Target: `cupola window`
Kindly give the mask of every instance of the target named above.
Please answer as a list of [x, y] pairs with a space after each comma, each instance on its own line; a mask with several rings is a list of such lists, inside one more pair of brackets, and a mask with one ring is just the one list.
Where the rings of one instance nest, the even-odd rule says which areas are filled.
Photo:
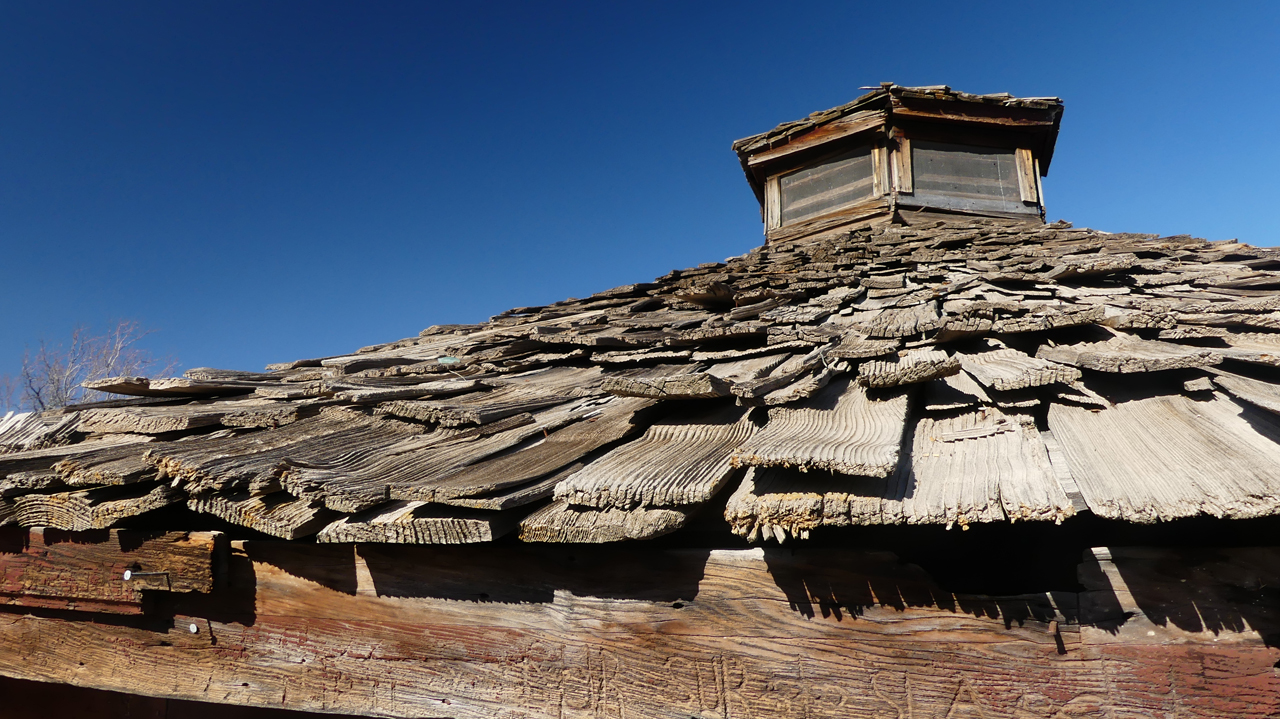
[[884, 83], [852, 102], [735, 142], [733, 147], [759, 203], [767, 241], [836, 235], [854, 225], [882, 222], [905, 212], [917, 216], [966, 214], [1008, 218], [1030, 222], [1044, 221], [1044, 194], [1040, 179], [1048, 173], [1063, 109], [1061, 99], [1046, 97], [1017, 98], [1005, 93], [978, 95], [956, 92], [945, 86], [906, 87]]
[[1021, 175], [1030, 175], [1034, 187], [1034, 176], [1021, 159], [1017, 150], [945, 143], [918, 140], [910, 144], [910, 158], [914, 179], [914, 202], [927, 206], [972, 211], [1039, 212], [1034, 189], [1028, 192], [1026, 179]]
[[874, 190], [871, 147], [862, 147], [827, 159], [782, 176], [779, 181], [781, 212], [781, 224], [786, 225], [839, 210], [872, 197]]

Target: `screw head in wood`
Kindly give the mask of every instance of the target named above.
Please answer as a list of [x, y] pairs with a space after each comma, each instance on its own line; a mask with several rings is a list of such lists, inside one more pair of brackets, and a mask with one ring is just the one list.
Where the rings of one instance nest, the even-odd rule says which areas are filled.
[[195, 634], [199, 633], [199, 626], [195, 623], [189, 623], [189, 629], [190, 633]]
[[132, 570], [126, 569], [123, 574], [123, 581], [130, 581], [132, 577]]

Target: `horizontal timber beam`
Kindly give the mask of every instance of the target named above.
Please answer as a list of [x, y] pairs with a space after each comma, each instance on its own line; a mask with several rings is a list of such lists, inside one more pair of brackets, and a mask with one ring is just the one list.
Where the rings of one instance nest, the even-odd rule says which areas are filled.
[[211, 595], [167, 595], [154, 616], [99, 623], [59, 613], [0, 613], [0, 675], [198, 701], [390, 717], [899, 717], [1017, 717], [1270, 716], [1280, 711], [1280, 680], [1272, 668], [1280, 654], [1270, 639], [1277, 618], [1261, 596], [1280, 563], [1280, 549], [1230, 550], [1193, 560], [1135, 550], [1097, 551], [1081, 568], [1086, 591], [995, 598], [954, 595], [938, 587], [923, 571], [886, 553], [812, 549], [676, 550], [581, 547], [417, 547], [250, 542], [233, 544], [227, 585]]

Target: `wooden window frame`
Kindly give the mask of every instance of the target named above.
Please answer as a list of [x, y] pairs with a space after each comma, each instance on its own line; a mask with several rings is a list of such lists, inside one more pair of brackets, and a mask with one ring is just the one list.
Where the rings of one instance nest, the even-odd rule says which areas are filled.
[[[764, 183], [764, 222], [766, 233], [783, 227], [781, 220], [781, 177], [818, 164], [827, 159], [859, 147], [869, 146], [872, 168], [872, 194], [863, 202], [869, 202], [883, 198], [888, 195], [893, 187], [892, 153], [888, 147], [879, 143], [855, 143], [842, 146], [818, 157], [810, 158], [805, 162], [774, 173], [767, 177]], [[800, 224], [824, 217], [837, 215], [849, 208], [840, 208], [824, 215], [797, 221], [791, 224]]]
[[910, 194], [914, 192], [914, 188], [911, 155], [911, 142], [909, 138], [903, 137], [897, 139], [897, 146], [892, 153], [893, 187], [899, 193]]
[[765, 185], [765, 220], [766, 230], [778, 229], [781, 225], [781, 204], [780, 179], [783, 173], [779, 173], [769, 177]]
[[[1012, 150], [1015, 158], [1015, 174], [1017, 179], [1020, 201], [1036, 207], [1043, 215], [1044, 209], [1044, 195], [1040, 172], [1039, 158], [1027, 147], [1009, 144], [987, 144], [975, 138], [976, 141], [967, 141], [961, 138], [949, 138], [936, 141], [929, 133], [916, 139], [952, 144]], [[891, 187], [897, 194], [908, 195], [901, 200], [909, 204], [915, 194], [912, 139], [908, 137], [898, 135], [896, 147], [891, 150]]]

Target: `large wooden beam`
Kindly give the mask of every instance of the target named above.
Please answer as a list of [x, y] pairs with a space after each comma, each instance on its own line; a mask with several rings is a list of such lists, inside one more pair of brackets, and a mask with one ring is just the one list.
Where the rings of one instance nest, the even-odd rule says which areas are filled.
[[0, 614], [0, 675], [189, 700], [394, 717], [699, 717], [841, 717], [1061, 719], [1065, 717], [1265, 717], [1280, 713], [1280, 681], [1273, 668], [1280, 651], [1267, 643], [1276, 625], [1264, 594], [1274, 583], [1280, 550], [1233, 550], [1185, 562], [1171, 555], [1100, 553], [1085, 564], [1086, 591], [993, 598], [959, 596], [938, 588], [921, 570], [882, 553], [797, 549], [722, 551], [520, 546], [404, 547], [252, 542], [234, 548], [228, 587], [210, 596], [169, 595], [162, 618], [99, 624], [57, 614]]
[[163, 533], [121, 530], [70, 532], [61, 530], [6, 528], [0, 531], [0, 604], [118, 614], [142, 614], [145, 591], [168, 592], [211, 592], [221, 535], [216, 532], [181, 532]]

